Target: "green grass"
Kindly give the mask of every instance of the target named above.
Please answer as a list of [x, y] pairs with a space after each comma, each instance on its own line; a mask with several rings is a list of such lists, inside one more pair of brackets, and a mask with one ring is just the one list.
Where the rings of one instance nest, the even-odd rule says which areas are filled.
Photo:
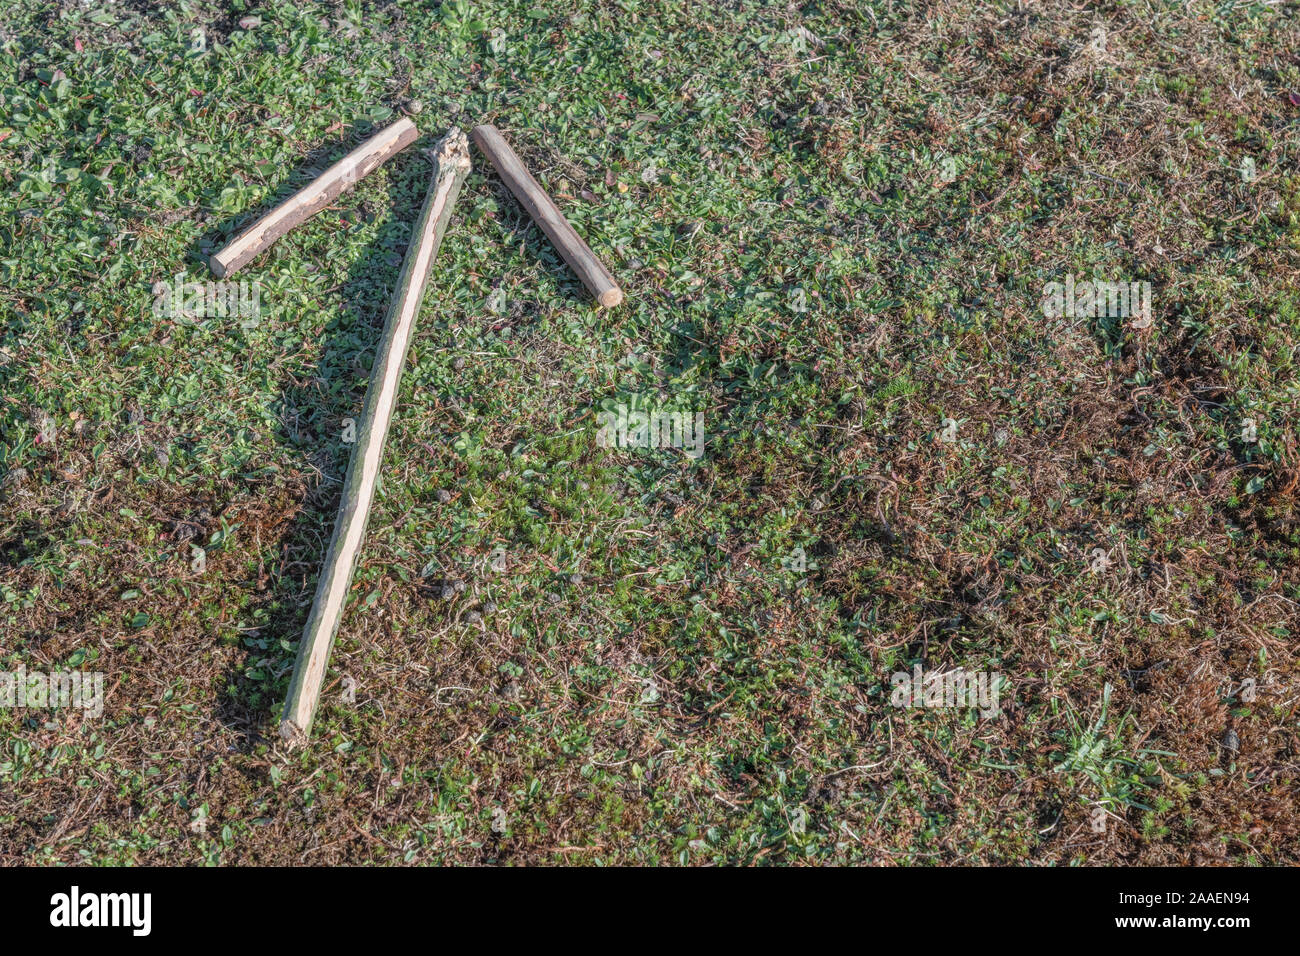
[[[0, 670], [75, 667], [107, 674], [104, 718], [54, 710], [0, 710], [0, 860], [56, 863], [1296, 863], [1297, 401], [1300, 74], [1292, 6], [1116, 3], [1098, 13], [1054, 4], [736, 3], [717, 8], [656, 3], [185, 3], [168, 8], [8, 1], [0, 37]], [[274, 728], [325, 548], [378, 331], [430, 172], [422, 152], [448, 126], [495, 122], [627, 291], [625, 306], [601, 312], [478, 155], [427, 291], [362, 555], [310, 749], [286, 753]], [[158, 318], [152, 311], [154, 282], [207, 279], [205, 254], [397, 115], [412, 115], [423, 138], [238, 275], [261, 284], [259, 320]], [[597, 447], [596, 411], [623, 401], [704, 412], [706, 453]], [[890, 707], [889, 675], [918, 665], [1002, 673], [1001, 715]], [[1043, 286], [1067, 275], [1153, 283], [1155, 323], [1043, 317]]]

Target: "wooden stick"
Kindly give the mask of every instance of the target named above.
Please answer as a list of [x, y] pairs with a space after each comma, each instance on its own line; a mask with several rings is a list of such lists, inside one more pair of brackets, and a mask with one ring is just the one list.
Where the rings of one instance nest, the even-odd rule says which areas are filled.
[[299, 191], [252, 224], [218, 252], [208, 258], [211, 272], [219, 279], [232, 275], [289, 231], [321, 211], [340, 195], [379, 166], [418, 139], [418, 132], [411, 119], [403, 118], [368, 139]]
[[492, 164], [504, 182], [529, 215], [556, 247], [560, 254], [602, 306], [611, 308], [623, 301], [623, 294], [611, 274], [577, 233], [537, 182], [498, 130], [493, 125], [480, 125], [473, 129], [472, 136], [475, 143]]
[[337, 520], [300, 646], [280, 729], [281, 736], [293, 744], [304, 743], [311, 728], [332, 645], [339, 626], [357, 556], [361, 548], [378, 475], [387, 431], [398, 394], [401, 374], [432, 263], [445, 233], [459, 190], [470, 169], [468, 142], [462, 130], [453, 127], [436, 146], [432, 182], [405, 256], [398, 284], [385, 320], [346, 477]]

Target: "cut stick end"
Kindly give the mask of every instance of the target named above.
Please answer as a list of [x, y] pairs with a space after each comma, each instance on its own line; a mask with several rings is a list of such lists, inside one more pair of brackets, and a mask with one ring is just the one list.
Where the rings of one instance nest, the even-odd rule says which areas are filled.
[[227, 270], [226, 266], [216, 254], [208, 257], [208, 263], [211, 273], [218, 279], [224, 279], [227, 275]]
[[600, 305], [606, 308], [612, 308], [621, 304], [624, 298], [623, 293], [619, 287], [614, 287], [602, 293], [598, 298]]
[[483, 148], [484, 137], [493, 135], [500, 136], [499, 132], [492, 124], [484, 124], [473, 127], [471, 134], [476, 144]]

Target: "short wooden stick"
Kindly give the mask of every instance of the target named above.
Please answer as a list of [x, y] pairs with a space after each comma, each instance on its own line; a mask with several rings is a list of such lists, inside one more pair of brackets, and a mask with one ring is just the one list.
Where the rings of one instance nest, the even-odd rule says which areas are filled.
[[542, 229], [564, 259], [602, 306], [609, 308], [616, 306], [623, 300], [623, 293], [608, 270], [560, 212], [553, 202], [527, 169], [499, 131], [493, 125], [480, 125], [473, 129], [472, 136], [475, 143], [492, 164], [501, 178], [535, 223]]
[[342, 616], [356, 560], [360, 551], [379, 472], [387, 432], [398, 394], [401, 374], [432, 263], [440, 245], [461, 186], [470, 169], [468, 142], [463, 132], [454, 126], [436, 146], [432, 181], [421, 213], [414, 227], [395, 292], [385, 320], [344, 485], [338, 517], [301, 642], [280, 729], [281, 736], [293, 744], [304, 743], [310, 731], [333, 644]]
[[219, 279], [232, 275], [288, 232], [325, 208], [340, 195], [379, 166], [418, 139], [418, 132], [411, 119], [403, 118], [368, 139], [302, 189], [248, 227], [218, 252], [209, 257], [210, 270]]

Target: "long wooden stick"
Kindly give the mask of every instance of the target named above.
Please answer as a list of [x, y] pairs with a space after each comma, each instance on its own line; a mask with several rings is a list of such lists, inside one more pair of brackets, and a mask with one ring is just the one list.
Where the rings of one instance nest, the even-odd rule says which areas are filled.
[[623, 294], [611, 274], [569, 223], [534, 178], [498, 130], [493, 125], [480, 125], [473, 129], [472, 136], [475, 143], [492, 164], [504, 182], [529, 215], [554, 244], [566, 263], [570, 266], [603, 307], [611, 308], [623, 301]]
[[415, 141], [419, 135], [411, 119], [403, 118], [368, 139], [302, 189], [248, 227], [222, 249], [209, 258], [210, 269], [218, 279], [232, 275], [293, 228], [315, 215], [362, 178]]
[[468, 142], [462, 130], [453, 127], [435, 148], [433, 180], [404, 258], [399, 281], [386, 317], [346, 477], [337, 520], [299, 649], [296, 665], [280, 727], [281, 736], [293, 744], [304, 743], [311, 728], [334, 639], [338, 629], [356, 561], [363, 539], [381, 462], [386, 435], [399, 390], [400, 378], [432, 263], [440, 245], [461, 186], [470, 169]]

